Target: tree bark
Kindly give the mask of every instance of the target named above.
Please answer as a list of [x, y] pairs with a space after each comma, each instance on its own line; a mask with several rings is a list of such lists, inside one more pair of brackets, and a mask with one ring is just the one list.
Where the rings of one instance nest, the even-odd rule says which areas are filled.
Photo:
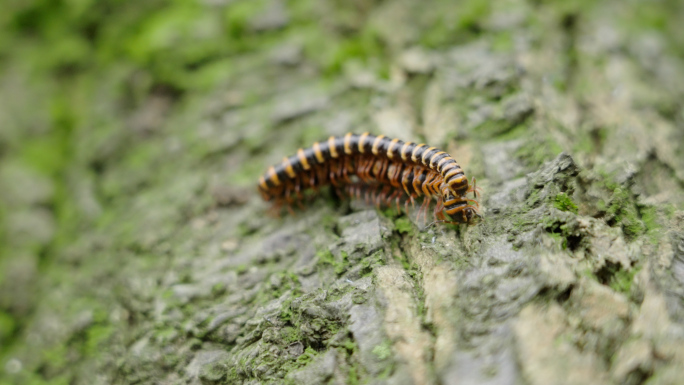
[[[297, 2], [266, 1], [236, 30], [243, 42], [238, 54], [192, 65], [180, 93], [161, 87], [138, 93], [147, 73], [113, 66], [86, 73], [68, 96], [66, 118], [55, 112], [54, 102], [64, 90], [48, 81], [33, 83], [21, 59], [8, 60], [3, 73], [2, 114], [13, 115], [1, 138], [4, 234], [0, 301], [1, 383], [358, 384], [676, 384], [684, 379], [684, 74], [680, 4], [624, 2], [587, 3], [502, 1], [482, 6], [480, 2], [358, 1], [304, 6]], [[324, 194], [293, 214], [274, 218], [256, 192], [256, 181], [265, 168], [317, 140], [350, 132], [368, 131], [445, 148], [480, 186], [483, 220], [474, 225], [417, 227], [412, 216], [336, 200]], [[73, 120], [54, 169], [28, 157], [24, 149], [60, 144], [59, 122]], [[199, 15], [212, 15], [218, 9], [235, 19], [239, 5], [198, 5]], [[173, 49], [191, 55], [198, 40], [181, 40]], [[203, 77], [223, 71], [219, 83], [206, 85]], [[25, 134], [24, 126], [52, 127]], [[133, 94], [133, 105], [122, 105]]]

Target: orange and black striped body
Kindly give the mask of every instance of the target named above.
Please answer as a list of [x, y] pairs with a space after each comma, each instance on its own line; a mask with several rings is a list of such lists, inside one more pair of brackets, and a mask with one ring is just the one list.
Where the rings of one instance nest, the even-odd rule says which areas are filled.
[[349, 133], [342, 137], [330, 137], [327, 141], [314, 143], [312, 147], [298, 150], [296, 154], [269, 168], [259, 181], [259, 190], [265, 200], [275, 200], [277, 205], [289, 204], [301, 198], [305, 190], [331, 184], [335, 186], [353, 184], [361, 182], [371, 185], [376, 184], [402, 190], [405, 195], [402, 199], [413, 199], [423, 196], [429, 200], [435, 198], [440, 203], [452, 202], [445, 207], [448, 214], [450, 207], [454, 207], [453, 213], [457, 215], [468, 207], [468, 200], [465, 195], [472, 191], [462, 169], [450, 155], [434, 147], [388, 138], [383, 135], [376, 136], [366, 133], [359, 135]]
[[[408, 205], [414, 201], [415, 195], [406, 194], [403, 190], [397, 189], [393, 189], [389, 186], [381, 184], [375, 184], [353, 183], [337, 189], [338, 195], [363, 200], [368, 204], [374, 204], [379, 207], [385, 205], [390, 206], [395, 204], [398, 211], [402, 212], [402, 205], [408, 213]], [[450, 195], [445, 200], [438, 198], [434, 213], [436, 219], [444, 220], [444, 213], [448, 214], [455, 223], [469, 223], [474, 217], [479, 216], [477, 209], [467, 204], [469, 200], [460, 199]], [[426, 212], [428, 200], [425, 200], [421, 210]]]

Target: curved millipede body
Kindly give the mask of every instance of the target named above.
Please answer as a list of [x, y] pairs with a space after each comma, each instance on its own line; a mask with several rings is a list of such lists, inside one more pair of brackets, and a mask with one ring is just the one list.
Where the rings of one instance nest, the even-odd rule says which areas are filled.
[[[385, 205], [389, 206], [395, 204], [398, 211], [402, 212], [402, 203], [405, 207], [405, 211], [408, 211], [408, 204], [413, 202], [417, 195], [407, 194], [402, 189], [395, 189], [387, 185], [379, 184], [353, 183], [336, 188], [337, 195], [364, 200], [368, 204], [374, 204], [379, 207]], [[476, 209], [468, 205], [468, 202], [474, 201], [469, 199], [459, 199], [451, 196], [446, 200], [439, 197], [434, 209], [434, 218], [449, 223], [469, 223], [474, 216], [479, 216]], [[418, 214], [418, 219], [422, 214], [427, 220], [427, 209], [431, 199], [425, 199]], [[444, 212], [454, 219], [454, 221], [445, 221]]]
[[427, 211], [427, 205], [434, 198], [437, 202], [435, 217], [443, 219], [443, 211], [458, 223], [467, 223], [475, 216], [479, 216], [476, 206], [478, 201], [466, 198], [467, 193], [476, 191], [475, 186], [470, 186], [462, 169], [450, 155], [434, 147], [366, 133], [359, 135], [349, 133], [341, 137], [331, 137], [326, 141], [314, 143], [312, 147], [298, 150], [296, 154], [269, 168], [259, 181], [259, 190], [264, 200], [274, 200], [277, 207], [285, 204], [289, 205], [302, 199], [305, 190], [313, 189], [330, 184], [339, 187], [347, 186], [347, 196], [353, 189], [371, 191], [376, 202], [387, 204], [397, 202], [413, 203], [416, 198], [424, 197], [423, 209]]

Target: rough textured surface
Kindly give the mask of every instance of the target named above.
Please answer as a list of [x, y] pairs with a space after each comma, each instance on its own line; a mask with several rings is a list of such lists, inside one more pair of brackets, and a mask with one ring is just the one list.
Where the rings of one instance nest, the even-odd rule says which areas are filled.
[[[678, 1], [545, 2], [514, 0], [449, 2], [392, 1], [222, 0], [179, 2], [9, 2], [0, 23], [0, 385], [9, 384], [515, 384], [677, 384], [684, 378], [684, 45], [684, 6]], [[483, 222], [475, 226], [418, 228], [409, 216], [334, 200], [324, 193], [304, 210], [274, 218], [255, 192], [256, 179], [267, 166], [322, 137], [366, 130], [446, 148], [482, 189]]]

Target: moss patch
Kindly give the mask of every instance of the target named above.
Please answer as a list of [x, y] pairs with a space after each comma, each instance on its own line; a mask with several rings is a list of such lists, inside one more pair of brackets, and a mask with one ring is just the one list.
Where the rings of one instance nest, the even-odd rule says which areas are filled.
[[657, 245], [659, 241], [663, 234], [661, 230], [662, 226], [659, 221], [659, 219], [656, 207], [652, 206], [645, 206], [640, 208], [639, 212], [645, 228], [645, 232], [648, 239], [651, 244]]
[[562, 192], [555, 196], [553, 204], [556, 208], [562, 211], [567, 211], [576, 214], [578, 213], [578, 207], [566, 193]]
[[413, 232], [414, 228], [412, 224], [408, 218], [399, 218], [395, 220], [395, 229], [398, 233], [403, 234], [410, 234]]
[[645, 226], [641, 221], [631, 193], [626, 189], [618, 186], [613, 192], [606, 209], [606, 216], [609, 224], [617, 224], [621, 226], [625, 235], [629, 239], [633, 239], [645, 231]]
[[391, 344], [389, 341], [385, 341], [381, 344], [376, 346], [372, 349], [372, 353], [381, 360], [384, 360], [392, 356], [392, 351]]

